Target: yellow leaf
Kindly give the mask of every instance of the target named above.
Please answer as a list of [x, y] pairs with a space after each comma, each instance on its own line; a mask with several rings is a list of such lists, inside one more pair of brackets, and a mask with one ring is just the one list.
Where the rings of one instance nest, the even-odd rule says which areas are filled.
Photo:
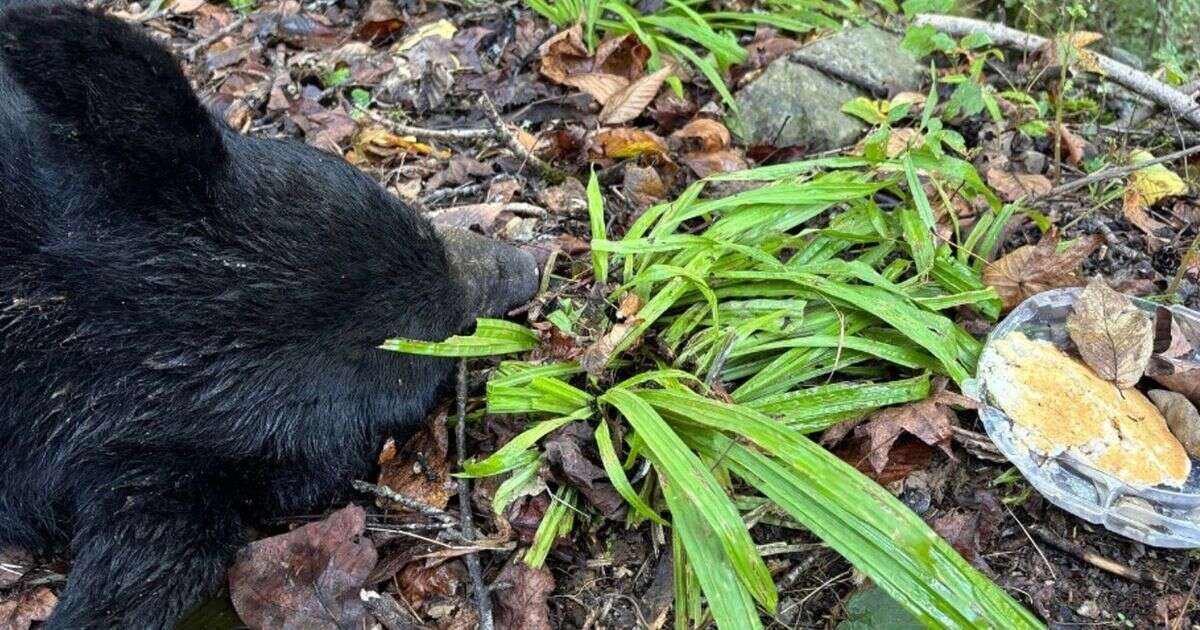
[[402, 52], [415, 46], [423, 40], [430, 37], [440, 37], [449, 40], [453, 38], [457, 31], [453, 23], [445, 19], [443, 19], [427, 24], [421, 27], [413, 34], [406, 38], [396, 45], [393, 52]]
[[[1150, 206], [1167, 197], [1186, 195], [1189, 189], [1186, 183], [1176, 174], [1168, 169], [1162, 164], [1155, 164], [1135, 172], [1130, 177], [1130, 186], [1136, 190], [1141, 200], [1146, 206]], [[1131, 156], [1132, 163], [1136, 164], [1152, 160], [1154, 156], [1148, 152], [1139, 150], [1134, 152]]]

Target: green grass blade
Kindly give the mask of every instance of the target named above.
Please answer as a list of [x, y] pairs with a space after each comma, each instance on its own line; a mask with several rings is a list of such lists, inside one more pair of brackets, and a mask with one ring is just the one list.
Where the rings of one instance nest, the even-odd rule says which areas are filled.
[[537, 345], [538, 338], [535, 332], [523, 326], [502, 320], [480, 318], [477, 323], [476, 331], [470, 336], [453, 336], [441, 342], [409, 339], [388, 339], [379, 348], [386, 350], [405, 353], [441, 357], [482, 357], [516, 353], [531, 350]]
[[598, 424], [595, 431], [595, 439], [602, 463], [609, 480], [617, 491], [637, 514], [647, 519], [665, 526], [670, 524], [645, 503], [633, 488], [615, 451], [607, 421], [602, 419]]

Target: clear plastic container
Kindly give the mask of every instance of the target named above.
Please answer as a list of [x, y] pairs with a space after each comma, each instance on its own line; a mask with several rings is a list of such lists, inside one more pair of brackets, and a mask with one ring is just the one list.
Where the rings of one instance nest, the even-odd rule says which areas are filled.
[[[985, 404], [979, 414], [988, 434], [999, 449], [1020, 471], [1036, 490], [1057, 506], [1092, 523], [1101, 524], [1111, 531], [1149, 545], [1171, 548], [1200, 548], [1200, 463], [1194, 459], [1189, 477], [1181, 488], [1156, 487], [1144, 488], [1128, 485], [1105, 472], [1093, 468], [1067, 452], [1051, 457], [1030, 450], [1014, 438], [1012, 421], [1004, 412], [991, 406], [986, 379], [966, 381], [963, 392]], [[1016, 330], [1030, 338], [1048, 340], [1064, 350], [1074, 348], [1066, 330], [1065, 320], [1082, 289], [1060, 289], [1041, 293], [1025, 301], [995, 328], [987, 340], [988, 345]], [[1200, 326], [1200, 313], [1180, 306], [1169, 307], [1178, 318], [1189, 320]], [[1136, 306], [1153, 314], [1158, 305], [1134, 297]]]

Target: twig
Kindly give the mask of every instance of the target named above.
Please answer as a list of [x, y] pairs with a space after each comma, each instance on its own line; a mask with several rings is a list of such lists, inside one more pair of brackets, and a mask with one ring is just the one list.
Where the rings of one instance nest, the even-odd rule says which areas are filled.
[[1102, 570], [1135, 582], [1151, 585], [1161, 584], [1162, 580], [1154, 575], [1134, 569], [1110, 559], [1086, 550], [1072, 542], [1062, 539], [1041, 527], [1036, 525], [1030, 525], [1028, 531], [1039, 540], [1059, 550]]
[[[1191, 97], [1143, 72], [1090, 50], [1089, 55], [1095, 59], [1096, 67], [1113, 81], [1153, 101], [1194, 126], [1200, 127], [1200, 106]], [[949, 34], [956, 36], [980, 33], [988, 35], [997, 45], [1014, 48], [1027, 52], [1034, 52], [1046, 46], [1049, 40], [1045, 38], [999, 24], [975, 19], [944, 15], [924, 14], [916, 17], [914, 24], [924, 26], [931, 26]]]
[[360, 593], [360, 599], [367, 610], [388, 630], [409, 630], [418, 627], [415, 621], [411, 617], [390, 594], [363, 589]]
[[802, 49], [789, 53], [789, 60], [807, 67], [869, 93], [878, 98], [887, 98], [889, 94], [888, 88], [862, 75], [851, 74], [820, 58], [809, 54]]
[[1041, 201], [1051, 199], [1095, 183], [1125, 176], [1154, 165], [1178, 160], [1196, 154], [1200, 154], [1200, 144], [1166, 155], [1135, 164], [1118, 167], [1107, 168], [1087, 176], [1061, 185], [1036, 198], [1035, 201]]
[[371, 110], [363, 110], [370, 119], [385, 126], [394, 133], [401, 135], [409, 135], [430, 140], [445, 142], [454, 142], [484, 140], [495, 138], [497, 133], [492, 129], [429, 129], [402, 124], [386, 118]]
[[184, 50], [183, 54], [187, 61], [192, 62], [198, 53], [206, 50], [211, 46], [222, 39], [232, 34], [244, 25], [249, 17], [244, 15], [239, 17], [232, 22]]
[[380, 497], [398, 504], [421, 514], [429, 516], [445, 522], [456, 522], [455, 518], [447, 512], [401, 494], [388, 487], [369, 483], [361, 480], [355, 480], [350, 483], [355, 490]]
[[[465, 559], [472, 584], [479, 620], [479, 630], [493, 630], [494, 626], [492, 617], [490, 596], [484, 582], [477, 552], [466, 553]], [[457, 368], [457, 421], [455, 429], [456, 443], [456, 463], [459, 470], [463, 469], [465, 461], [466, 429], [467, 377], [466, 359], [460, 359]], [[468, 539], [475, 539], [475, 534], [472, 512], [469, 479], [461, 477], [457, 479], [462, 533]]]
[[971, 454], [982, 460], [1002, 463], [1008, 461], [987, 435], [975, 432], [952, 425], [952, 438]]
[[489, 97], [485, 94], [480, 97], [480, 106], [493, 125], [497, 137], [515, 154], [525, 162], [535, 167], [543, 179], [552, 184], [559, 184], [566, 178], [566, 174], [534, 155], [526, 148], [512, 132]]

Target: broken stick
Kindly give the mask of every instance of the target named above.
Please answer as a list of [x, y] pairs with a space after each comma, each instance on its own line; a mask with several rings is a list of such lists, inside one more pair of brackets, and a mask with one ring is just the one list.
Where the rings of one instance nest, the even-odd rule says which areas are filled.
[[[1152, 77], [1148, 74], [1103, 55], [1089, 51], [1095, 58], [1097, 67], [1111, 80], [1147, 98], [1168, 110], [1179, 118], [1200, 128], [1200, 106], [1188, 95]], [[1049, 43], [1048, 39], [999, 24], [970, 18], [944, 15], [924, 14], [916, 16], [914, 23], [921, 26], [931, 26], [950, 35], [959, 36], [971, 34], [986, 34], [997, 45], [1029, 52], [1040, 50]]]

